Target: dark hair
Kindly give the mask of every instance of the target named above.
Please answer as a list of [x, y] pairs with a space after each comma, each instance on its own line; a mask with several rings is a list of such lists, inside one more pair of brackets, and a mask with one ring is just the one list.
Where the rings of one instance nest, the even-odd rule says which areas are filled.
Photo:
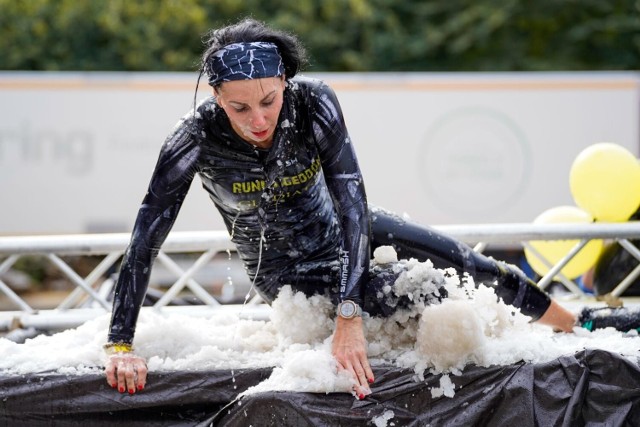
[[306, 64], [307, 58], [305, 49], [297, 37], [284, 31], [271, 28], [263, 23], [251, 18], [245, 18], [235, 24], [221, 28], [212, 30], [207, 34], [206, 47], [201, 59], [201, 72], [211, 75], [209, 68], [209, 59], [211, 55], [227, 45], [242, 42], [270, 42], [276, 45], [282, 58], [285, 70], [285, 74], [287, 79], [294, 77], [302, 68]]

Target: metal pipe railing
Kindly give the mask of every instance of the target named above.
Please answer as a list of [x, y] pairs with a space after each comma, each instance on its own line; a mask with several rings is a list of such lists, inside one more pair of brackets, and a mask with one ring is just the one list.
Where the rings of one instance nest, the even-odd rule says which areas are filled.
[[[42, 236], [0, 236], [0, 255], [21, 254], [42, 254], [55, 253], [59, 255], [102, 255], [112, 252], [124, 252], [130, 240], [130, 234], [124, 233], [106, 233], [101, 234], [48, 235]], [[163, 251], [167, 253], [202, 251], [215, 248], [220, 251], [236, 249], [226, 231], [191, 231], [189, 232], [176, 232], [170, 233], [162, 247]]]
[[[79, 324], [89, 319], [108, 312], [111, 307], [102, 293], [96, 291], [100, 278], [123, 255], [131, 236], [125, 233], [102, 234], [29, 236], [0, 236], [0, 257], [7, 257], [0, 265], [0, 275], [9, 270], [22, 255], [43, 255], [61, 270], [77, 288], [54, 310], [35, 310], [0, 279], [0, 294], [6, 295], [20, 310], [0, 312], [0, 330], [8, 330], [18, 327], [31, 327], [57, 329]], [[432, 227], [437, 230], [474, 246], [474, 250], [481, 252], [489, 245], [523, 245], [531, 249], [530, 241], [571, 240], [579, 241], [574, 248], [561, 260], [553, 265], [547, 262], [550, 270], [538, 283], [543, 288], [556, 277], [578, 297], [586, 297], [577, 285], [562, 275], [561, 270], [589, 241], [597, 239], [617, 241], [640, 262], [640, 252], [629, 240], [640, 239], [640, 221], [631, 221], [626, 223], [552, 224], [512, 223], [508, 224], [450, 225]], [[158, 260], [179, 277], [176, 281], [154, 305], [155, 310], [177, 310], [166, 305], [185, 288], [189, 289], [203, 302], [202, 306], [190, 306], [181, 310], [190, 310], [195, 313], [221, 309], [230, 310], [240, 310], [243, 305], [221, 304], [193, 279], [194, 274], [210, 262], [216, 262], [213, 257], [218, 253], [235, 249], [226, 231], [171, 232], [158, 255]], [[105, 257], [93, 271], [83, 279], [60, 257], [69, 255], [101, 256]], [[189, 269], [182, 269], [167, 254], [202, 252]], [[640, 275], [640, 266], [619, 283], [611, 294], [617, 297]], [[246, 315], [258, 313], [264, 317], [269, 307], [257, 307], [253, 298], [251, 307], [243, 307]], [[89, 298], [93, 305], [90, 309], [79, 305], [83, 296]]]
[[[578, 224], [573, 223], [541, 224], [522, 223], [451, 225], [434, 226], [433, 228], [469, 244], [483, 242], [488, 244], [503, 243], [518, 243], [524, 241], [549, 240], [612, 239], [640, 239], [640, 220], [621, 223], [600, 223]], [[25, 254], [38, 254], [55, 253], [59, 255], [97, 255], [117, 251], [124, 251], [129, 242], [130, 235], [125, 233], [28, 236], [0, 236], [0, 255]], [[214, 248], [221, 251], [236, 249], [226, 231], [195, 231], [170, 233], [161, 249], [167, 253], [178, 252], [204, 251]]]

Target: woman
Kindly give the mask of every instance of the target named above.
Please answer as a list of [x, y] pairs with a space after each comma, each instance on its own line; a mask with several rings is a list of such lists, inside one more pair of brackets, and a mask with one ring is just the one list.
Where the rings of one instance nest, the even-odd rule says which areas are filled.
[[361, 315], [362, 308], [375, 316], [389, 314], [394, 308], [376, 298], [376, 288], [394, 282], [392, 273], [369, 270], [371, 250], [379, 245], [393, 245], [402, 258], [431, 259], [436, 267], [454, 267], [457, 271], [470, 273], [478, 282], [498, 283], [496, 293], [534, 319], [564, 331], [571, 331], [577, 319], [536, 287], [518, 269], [474, 253], [467, 246], [425, 227], [408, 223], [380, 209], [369, 209], [358, 163], [334, 92], [321, 81], [296, 76], [306, 56], [297, 38], [249, 19], [212, 32], [202, 59], [201, 77], [205, 72], [214, 93], [180, 121], [164, 143], [133, 230], [131, 242], [125, 254], [117, 282], [108, 341], [106, 373], [109, 384], [125, 393], [144, 389], [147, 374], [145, 361], [133, 353], [131, 345], [139, 310], [147, 288], [151, 264], [171, 228], [196, 172], [223, 219], [259, 295], [271, 302], [285, 283], [306, 294], [329, 293], [338, 307], [332, 350], [340, 368], [348, 370], [356, 380], [355, 394], [363, 399], [375, 378], [368, 362]]

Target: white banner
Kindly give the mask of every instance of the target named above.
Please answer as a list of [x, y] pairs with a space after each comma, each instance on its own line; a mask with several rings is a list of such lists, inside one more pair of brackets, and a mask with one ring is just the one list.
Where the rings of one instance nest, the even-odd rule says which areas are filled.
[[[596, 142], [611, 141], [640, 154], [640, 73], [503, 73], [315, 74], [336, 89], [363, 170], [369, 201], [424, 223], [441, 224], [529, 222], [547, 208], [574, 203], [569, 189], [569, 171], [574, 158], [582, 149]], [[193, 73], [23, 73], [0, 72], [0, 235], [130, 231], [163, 140], [180, 117], [192, 107], [196, 78]], [[198, 179], [194, 182], [174, 230], [223, 229], [223, 224]], [[201, 83], [198, 98], [209, 95], [210, 89]]]

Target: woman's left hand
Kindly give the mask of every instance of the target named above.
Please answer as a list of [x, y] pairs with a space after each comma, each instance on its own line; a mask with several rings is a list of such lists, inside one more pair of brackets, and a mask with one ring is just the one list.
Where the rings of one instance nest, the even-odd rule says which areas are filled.
[[367, 346], [363, 330], [361, 317], [356, 317], [352, 319], [345, 319], [337, 316], [336, 323], [336, 327], [332, 347], [332, 354], [336, 359], [340, 369], [344, 369], [350, 372], [356, 381], [355, 391], [358, 398], [362, 399], [367, 395], [372, 394], [369, 386], [374, 380], [374, 376], [368, 361], [367, 352]]

